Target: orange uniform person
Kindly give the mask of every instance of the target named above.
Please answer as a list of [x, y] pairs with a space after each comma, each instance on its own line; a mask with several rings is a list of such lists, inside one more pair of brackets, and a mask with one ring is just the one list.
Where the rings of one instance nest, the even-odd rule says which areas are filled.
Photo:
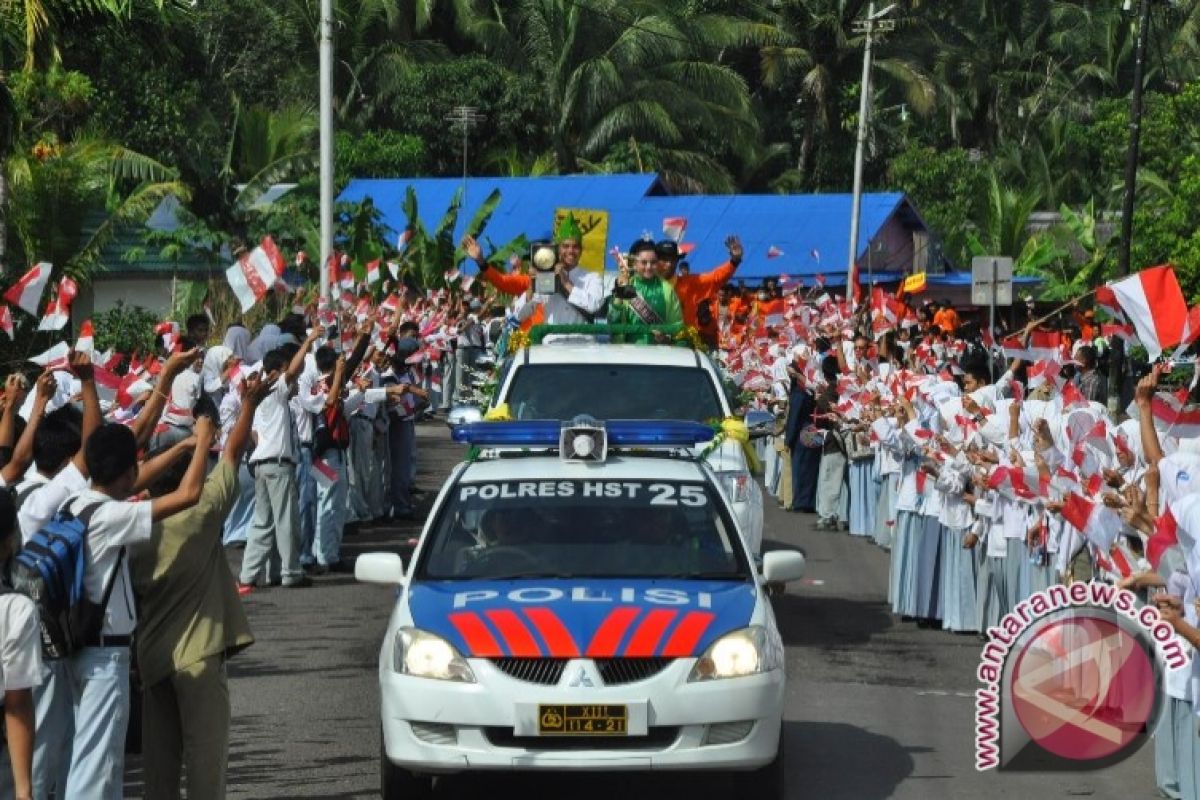
[[727, 262], [705, 273], [681, 275], [675, 274], [680, 256], [678, 245], [674, 240], [665, 240], [658, 243], [656, 249], [659, 276], [673, 286], [680, 303], [685, 326], [696, 327], [702, 341], [710, 347], [718, 347], [719, 333], [718, 290], [731, 279], [743, 257], [743, 248], [738, 236], [729, 236], [725, 241], [730, 257]]
[[943, 303], [933, 317], [933, 323], [943, 332], [951, 335], [955, 334], [960, 324], [960, 319], [955, 310], [947, 303]]

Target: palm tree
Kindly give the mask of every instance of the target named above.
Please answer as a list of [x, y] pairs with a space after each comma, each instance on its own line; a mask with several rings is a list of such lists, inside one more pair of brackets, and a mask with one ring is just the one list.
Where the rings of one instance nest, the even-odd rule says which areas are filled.
[[603, 161], [614, 150], [632, 141], [655, 150], [666, 179], [684, 188], [730, 187], [729, 171], [720, 163], [719, 154], [743, 155], [757, 138], [757, 124], [750, 110], [747, 82], [721, 59], [722, 49], [771, 41], [775, 35], [769, 26], [719, 15], [675, 13], [664, 2], [601, 0], [584, 6], [569, 0], [519, 0], [513, 19], [503, 22], [510, 38], [496, 40], [495, 53], [534, 75], [545, 88], [546, 122], [558, 172], [578, 172], [585, 164]]
[[[861, 81], [863, 40], [850, 34], [853, 21], [862, 18], [868, 5], [864, 0], [780, 0], [763, 11], [762, 18], [777, 26], [780, 32], [778, 41], [761, 47], [761, 71], [764, 84], [771, 88], [794, 88], [798, 90], [803, 120], [797, 167], [803, 177], [811, 176], [819, 142], [842, 131], [841, 103], [846, 90]], [[893, 87], [900, 92], [910, 107], [920, 115], [933, 111], [937, 97], [932, 79], [918, 61], [904, 55], [904, 47], [894, 47], [885, 40], [878, 48], [875, 66], [883, 85]]]

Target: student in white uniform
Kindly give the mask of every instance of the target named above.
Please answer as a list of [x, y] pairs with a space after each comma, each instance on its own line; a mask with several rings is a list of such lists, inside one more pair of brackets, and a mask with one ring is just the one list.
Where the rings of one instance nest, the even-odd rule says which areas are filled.
[[[29, 597], [15, 592], [0, 593], [0, 683], [4, 691], [6, 765], [0, 766], [0, 796], [22, 799], [33, 797], [32, 774], [35, 721], [33, 689], [42, 682], [42, 650], [37, 607]], [[16, 524], [15, 500], [9, 491], [0, 491], [0, 563], [7, 574], [11, 558], [21, 546]]]
[[99, 633], [88, 644], [67, 659], [71, 680], [74, 732], [70, 765], [62, 796], [81, 800], [121, 798], [124, 775], [124, 746], [129, 714], [130, 646], [137, 619], [125, 550], [126, 546], [149, 540], [152, 524], [197, 504], [201, 493], [209, 451], [216, 437], [216, 422], [205, 415], [194, 422], [195, 440], [188, 469], [177, 490], [147, 502], [127, 502], [123, 500], [134, 495], [145, 476], [139, 474], [137, 438], [129, 428], [115, 422], [100, 427], [89, 439], [83, 450], [92, 486], [71, 498], [64, 507], [73, 514], [88, 519], [84, 585], [89, 601], [103, 605], [103, 622]]

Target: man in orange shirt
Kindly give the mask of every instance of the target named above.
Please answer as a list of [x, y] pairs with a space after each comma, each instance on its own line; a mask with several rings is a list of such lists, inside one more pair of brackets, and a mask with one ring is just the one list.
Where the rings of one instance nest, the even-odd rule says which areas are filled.
[[940, 330], [952, 336], [956, 334], [957, 329], [961, 323], [955, 310], [948, 303], [942, 302], [938, 310], [934, 315], [933, 322]]
[[730, 257], [727, 262], [706, 273], [677, 275], [676, 270], [680, 257], [678, 245], [674, 240], [660, 241], [656, 247], [659, 276], [673, 286], [680, 303], [685, 326], [696, 327], [702, 341], [710, 347], [717, 347], [719, 343], [719, 325], [717, 303], [717, 291], [730, 280], [742, 260], [744, 250], [739, 238], [731, 235], [725, 241]]

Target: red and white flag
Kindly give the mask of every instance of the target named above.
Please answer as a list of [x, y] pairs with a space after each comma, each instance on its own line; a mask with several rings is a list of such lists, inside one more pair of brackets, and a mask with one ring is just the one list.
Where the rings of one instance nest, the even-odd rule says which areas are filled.
[[1132, 325], [1121, 323], [1101, 323], [1101, 335], [1107, 339], [1120, 338], [1128, 345], [1137, 343], [1136, 331]]
[[1011, 466], [1012, 467], [999, 467], [994, 471], [989, 479], [989, 487], [1015, 500], [1030, 501], [1048, 496], [1050, 481], [1049, 476], [1042, 476], [1036, 468]]
[[92, 321], [89, 319], [82, 323], [78, 340], [75, 347], [76, 352], [94, 354], [95, 350], [94, 337], [94, 330]]
[[64, 342], [60, 342], [44, 352], [29, 358], [29, 361], [42, 367], [48, 369], [66, 369], [69, 365], [70, 346]]
[[270, 237], [264, 237], [259, 246], [250, 252], [242, 255], [236, 263], [227, 268], [226, 277], [235, 295], [238, 299], [243, 313], [247, 312], [273, 289], [286, 268], [284, 260]]
[[399, 281], [400, 265], [395, 262], [387, 262], [387, 267], [393, 281]]
[[766, 255], [767, 259], [774, 259], [783, 256], [784, 252], [779, 248], [773, 245], [768, 247]]
[[1109, 552], [1123, 526], [1120, 516], [1112, 509], [1101, 503], [1094, 503], [1075, 493], [1071, 493], [1067, 498], [1061, 513], [1065, 520], [1083, 534], [1089, 542], [1105, 553]]
[[1075, 407], [1088, 408], [1090, 404], [1086, 397], [1080, 392], [1074, 382], [1068, 381], [1063, 387], [1061, 394], [1062, 406], [1064, 411]]
[[444, 278], [447, 283], [450, 283], [458, 280], [461, 274], [457, 265], [444, 273]]
[[353, 290], [356, 284], [356, 280], [354, 275], [350, 258], [348, 254], [342, 254], [339, 259], [338, 266], [338, 286], [344, 290]]
[[1110, 287], [1106, 286], [1099, 286], [1095, 293], [1095, 301], [1103, 310], [1115, 319], [1124, 321], [1125, 317], [1116, 295]]
[[1151, 406], [1156, 428], [1163, 435], [1172, 435], [1182, 440], [1200, 437], [1200, 405], [1186, 403], [1186, 389], [1181, 397], [1176, 394], [1163, 392], [1157, 393], [1152, 401]]
[[49, 262], [41, 262], [35, 265], [12, 286], [6, 291], [4, 298], [11, 304], [20, 308], [33, 316], [37, 316], [41, 297], [50, 278], [52, 266]]
[[1162, 557], [1166, 550], [1179, 544], [1177, 533], [1178, 529], [1177, 522], [1169, 506], [1156, 520], [1154, 532], [1148, 539], [1145, 547], [1146, 556], [1153, 568], [1157, 570]]
[[1164, 349], [1178, 344], [1181, 339], [1188, 316], [1188, 308], [1172, 266], [1159, 266], [1144, 270], [1110, 285], [1113, 294], [1135, 328], [1138, 336], [1152, 361], [1158, 357]]
[[381, 272], [381, 260], [377, 259], [376, 260], [369, 262], [366, 269], [366, 277], [368, 285], [377, 283], [382, 279]]
[[319, 458], [313, 460], [313, 477], [317, 484], [323, 488], [328, 489], [335, 485], [339, 479], [339, 475], [337, 470], [328, 464], [324, 459]]
[[664, 236], [677, 242], [681, 241], [684, 235], [687, 225], [687, 220], [683, 217], [669, 217], [664, 219], [662, 227]]
[[688, 256], [696, 249], [696, 243], [692, 242], [681, 243], [679, 245], [679, 249], [681, 256]]
[[7, 333], [10, 339], [13, 339], [14, 333], [14, 326], [11, 311], [8, 305], [2, 305], [0, 308], [0, 329]]
[[56, 297], [48, 302], [45, 314], [39, 323], [38, 331], [60, 330], [69, 322], [71, 303], [77, 293], [77, 287], [74, 281], [65, 275], [60, 281]]
[[1003, 340], [1002, 347], [1006, 356], [1011, 359], [1019, 359], [1033, 363], [1044, 360], [1053, 361], [1061, 361], [1061, 335], [1055, 331], [1033, 330], [1024, 343], [1018, 336]]

